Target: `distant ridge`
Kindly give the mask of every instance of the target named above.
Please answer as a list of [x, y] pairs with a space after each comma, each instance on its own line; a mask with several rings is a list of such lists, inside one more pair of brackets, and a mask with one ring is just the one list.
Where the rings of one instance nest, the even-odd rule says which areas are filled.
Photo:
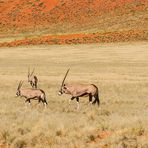
[[17, 35], [21, 33], [29, 33], [31, 32], [35, 34], [38, 33], [42, 35], [47, 34], [59, 34], [84, 32], [85, 33], [99, 32], [103, 32], [123, 30], [136, 30], [134, 29], [143, 30], [147, 30], [146, 11], [147, 11], [148, 1], [146, 0], [96, 0], [37, 0], [0, 0], [0, 10], [1, 14], [0, 19], [0, 28], [1, 36], [10, 34]]

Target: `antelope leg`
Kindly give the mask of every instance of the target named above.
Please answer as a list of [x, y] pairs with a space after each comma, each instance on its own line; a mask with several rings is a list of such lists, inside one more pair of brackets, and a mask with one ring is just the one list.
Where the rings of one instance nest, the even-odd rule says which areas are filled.
[[71, 99], [69, 101], [69, 105], [70, 105], [72, 100], [76, 98], [75, 97], [71, 97]]
[[44, 107], [47, 108], [47, 105], [44, 101]]
[[92, 106], [92, 94], [89, 94], [89, 101], [91, 108]]
[[76, 98], [77, 102], [77, 109], [78, 111], [80, 107], [79, 102], [79, 97]]
[[25, 104], [27, 102], [29, 103], [29, 107], [31, 103], [29, 98], [25, 100]]

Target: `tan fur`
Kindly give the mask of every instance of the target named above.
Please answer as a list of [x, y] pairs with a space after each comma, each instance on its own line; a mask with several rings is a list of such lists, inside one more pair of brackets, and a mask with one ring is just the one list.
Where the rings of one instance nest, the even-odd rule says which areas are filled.
[[88, 84], [72, 84], [74, 85], [70, 84], [72, 85], [68, 84], [66, 84], [62, 87], [62, 91], [63, 90], [65, 94], [70, 94], [75, 97], [78, 97], [86, 93], [88, 94], [92, 93], [90, 94], [95, 95], [96, 91], [97, 91], [96, 87], [92, 86], [94, 85]]
[[37, 76], [33, 75], [34, 73], [34, 68], [33, 70], [30, 74], [30, 69], [28, 69], [28, 81], [32, 87], [33, 88], [37, 88], [38, 79]]
[[19, 96], [27, 98], [32, 98], [36, 97], [37, 100], [39, 96], [40, 97], [43, 98], [44, 96], [43, 92], [39, 89], [25, 88], [27, 89], [20, 89], [20, 93], [21, 95]]
[[92, 103], [92, 97], [96, 98], [95, 99], [93, 102], [93, 104], [98, 103], [98, 107], [100, 103], [99, 98], [99, 94], [97, 86], [96, 86], [93, 84], [64, 84], [66, 78], [69, 71], [69, 68], [66, 73], [62, 82], [62, 83], [61, 87], [59, 91], [59, 95], [62, 95], [63, 93], [71, 95], [71, 100], [75, 99], [75, 97], [78, 103], [77, 110], [79, 107], [79, 97], [89, 96], [89, 102]]
[[47, 104], [45, 92], [44, 91], [40, 89], [26, 88], [21, 89], [22, 83], [23, 82], [20, 82], [17, 89], [16, 96], [18, 96], [26, 98], [25, 102], [29, 102], [30, 104], [30, 100], [33, 99], [40, 101], [38, 102], [42, 101], [44, 104], [45, 106]]

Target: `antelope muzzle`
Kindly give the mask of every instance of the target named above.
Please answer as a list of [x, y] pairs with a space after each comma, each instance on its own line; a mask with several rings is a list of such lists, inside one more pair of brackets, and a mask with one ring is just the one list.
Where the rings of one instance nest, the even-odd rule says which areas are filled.
[[59, 96], [63, 94], [63, 91], [61, 89], [58, 93]]

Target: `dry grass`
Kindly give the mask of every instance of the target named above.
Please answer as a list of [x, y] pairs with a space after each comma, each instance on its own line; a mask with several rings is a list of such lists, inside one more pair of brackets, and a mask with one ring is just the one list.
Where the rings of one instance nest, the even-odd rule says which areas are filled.
[[[148, 123], [148, 89], [148, 44], [145, 42], [140, 42], [138, 43], [130, 43], [102, 44], [58, 46], [35, 46], [12, 48], [1, 48], [0, 51], [0, 120], [0, 147], [7, 147], [18, 148], [27, 147], [43, 148], [50, 147], [54, 148], [63, 147], [73, 148], [100, 147], [109, 147], [113, 148], [118, 147], [127, 147], [132, 148], [139, 147], [139, 148], [148, 146], [148, 131], [147, 127]], [[75, 109], [76, 103], [75, 99], [71, 104], [71, 108], [68, 108], [68, 99], [70, 96], [64, 95], [60, 97], [57, 94], [61, 81], [68, 67], [72, 68], [67, 78], [67, 82], [72, 82], [93, 83], [99, 86], [101, 103], [100, 107], [94, 106], [92, 109], [88, 104], [88, 98], [84, 98], [80, 100], [81, 106], [79, 113]], [[17, 85], [20, 80], [25, 80], [23, 87], [31, 87], [27, 83], [27, 70], [29, 66], [36, 68], [36, 73], [39, 79], [39, 87], [46, 91], [48, 103], [48, 108], [44, 109], [41, 103], [38, 107], [37, 101], [33, 101], [31, 107], [25, 108], [24, 99], [15, 97]]]

